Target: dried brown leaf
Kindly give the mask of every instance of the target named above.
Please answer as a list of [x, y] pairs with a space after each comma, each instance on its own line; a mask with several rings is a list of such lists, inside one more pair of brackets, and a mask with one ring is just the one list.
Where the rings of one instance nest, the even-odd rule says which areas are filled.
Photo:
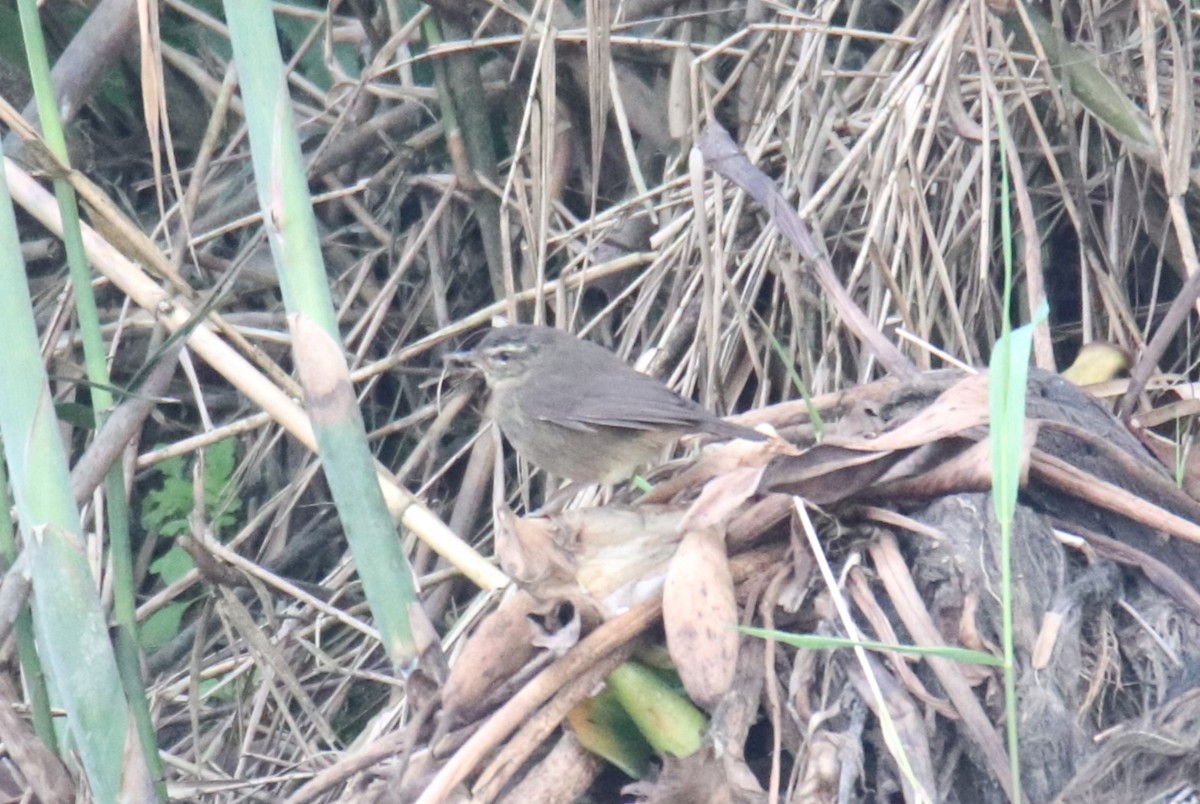
[[717, 476], [706, 484], [698, 497], [688, 509], [679, 527], [684, 532], [714, 528], [722, 528], [747, 499], [754, 495], [759, 486], [763, 471], [763, 467], [745, 467]]
[[443, 704], [446, 710], [464, 718], [472, 716], [497, 686], [510, 678], [540, 652], [535, 643], [542, 637], [542, 630], [533, 618], [540, 612], [545, 612], [548, 605], [525, 592], [517, 590], [505, 597], [497, 609], [485, 618], [467, 641], [452, 667], [443, 691]]
[[959, 434], [969, 429], [987, 424], [989, 420], [988, 379], [986, 374], [966, 376], [944, 391], [930, 404], [919, 413], [895, 429], [869, 439], [845, 438], [829, 439], [829, 443], [840, 445], [848, 448], [877, 451], [907, 449]]
[[663, 616], [669, 652], [690, 697], [700, 705], [714, 706], [729, 690], [736, 672], [739, 640], [737, 626], [737, 605], [723, 534], [714, 527], [686, 532], [668, 571], [663, 594]]
[[519, 518], [510, 513], [502, 515], [497, 533], [497, 551], [504, 567], [530, 592], [543, 599], [566, 598], [585, 608], [585, 617], [597, 614], [607, 618], [658, 592], [668, 562], [680, 538], [679, 525], [683, 512], [674, 506], [612, 506], [578, 509], [544, 516]]

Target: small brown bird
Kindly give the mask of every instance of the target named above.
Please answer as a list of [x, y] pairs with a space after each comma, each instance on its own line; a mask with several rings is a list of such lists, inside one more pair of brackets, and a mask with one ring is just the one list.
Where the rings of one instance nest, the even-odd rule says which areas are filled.
[[629, 478], [638, 468], [654, 459], [663, 447], [685, 433], [703, 432], [728, 438], [765, 439], [761, 433], [720, 419], [690, 399], [683, 398], [652, 377], [636, 371], [603, 347], [548, 326], [517, 325], [493, 329], [471, 351], [454, 355], [479, 367], [493, 393], [488, 412], [513, 447], [525, 458], [549, 473], [574, 481], [612, 483]]

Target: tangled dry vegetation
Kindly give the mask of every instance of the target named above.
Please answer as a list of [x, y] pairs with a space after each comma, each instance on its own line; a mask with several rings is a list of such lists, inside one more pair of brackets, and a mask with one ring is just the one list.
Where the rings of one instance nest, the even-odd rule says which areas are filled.
[[[724, 622], [913, 646], [956, 646], [999, 655], [999, 536], [990, 496], [986, 382], [960, 369], [984, 366], [1001, 331], [1004, 250], [1013, 251], [1018, 293], [1008, 313], [1024, 322], [1048, 298], [1051, 318], [1035, 329], [1026, 457], [1013, 554], [1021, 770], [1028, 801], [1187, 801], [1199, 779], [1200, 507], [1195, 498], [1192, 324], [1197, 295], [1197, 12], [1187, 3], [834, 2], [798, 4], [589, 0], [585, 3], [435, 2], [406, 19], [394, 3], [344, 2], [331, 11], [278, 7], [329, 273], [363, 408], [380, 459], [456, 531], [520, 582], [521, 591], [486, 595], [410, 533], [403, 534], [452, 669], [449, 681], [395, 675], [378, 647], [317, 461], [228, 385], [223, 365], [177, 364], [154, 320], [111, 286], [103, 292], [120, 383], [149, 361], [168, 364], [142, 395], [171, 397], [136, 431], [135, 507], [165, 484], [160, 461], [236, 438], [232, 485], [195, 504], [190, 552], [199, 567], [166, 582], [154, 563], [170, 546], [160, 527], [143, 533], [140, 616], [172, 610], [183, 620], [146, 658], [154, 715], [173, 793], [200, 801], [616, 800], [627, 779], [580, 745], [588, 698], [629, 658], [662, 664], [662, 645], [710, 720], [701, 751], [660, 761], [627, 795], [654, 802], [1007, 800], [1009, 783], [1000, 670], [947, 657], [791, 646], [714, 627]], [[260, 227], [223, 28], [196, 3], [163, 3], [163, 85], [179, 173], [159, 211], [141, 109], [83, 89], [76, 164], [93, 183], [92, 222], [116, 247], [156, 264], [112, 224], [122, 214], [151, 238], [175, 277], [219, 317], [218, 332], [289, 393], [287, 329]], [[779, 433], [768, 445], [706, 445], [699, 458], [659, 469], [647, 496], [626, 488], [565, 501], [507, 459], [508, 482], [492, 503], [495, 444], [481, 423], [481, 386], [443, 369], [441, 357], [497, 315], [584, 331], [710, 407]], [[65, 399], [77, 374], [56, 246], [28, 222], [28, 255], [53, 371]], [[1132, 377], [1081, 390], [1052, 373], [1092, 340], [1112, 341], [1133, 356]], [[1002, 153], [1011, 186], [1013, 234], [1001, 228]], [[19, 82], [3, 90], [13, 107], [25, 103]], [[216, 525], [232, 499], [235, 524]]]

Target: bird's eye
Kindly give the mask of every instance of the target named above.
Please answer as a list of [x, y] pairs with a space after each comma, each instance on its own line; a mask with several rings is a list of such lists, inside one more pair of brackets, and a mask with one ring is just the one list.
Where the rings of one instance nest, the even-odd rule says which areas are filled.
[[493, 353], [492, 358], [495, 363], [499, 365], [505, 365], [511, 361], [515, 356], [515, 350], [509, 349], [499, 349]]

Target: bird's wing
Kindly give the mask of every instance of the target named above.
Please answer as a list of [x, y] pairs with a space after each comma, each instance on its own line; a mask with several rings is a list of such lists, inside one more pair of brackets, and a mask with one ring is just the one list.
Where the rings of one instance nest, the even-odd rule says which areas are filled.
[[592, 430], [601, 427], [648, 431], [668, 427], [690, 428], [699, 426], [714, 417], [694, 402], [679, 396], [657, 380], [634, 370], [613, 356], [611, 361], [593, 360], [590, 354], [570, 368], [570, 375], [577, 380], [568, 384], [560, 379], [568, 367], [542, 374], [543, 381], [527, 382], [520, 392], [521, 406], [526, 415], [576, 430]]

